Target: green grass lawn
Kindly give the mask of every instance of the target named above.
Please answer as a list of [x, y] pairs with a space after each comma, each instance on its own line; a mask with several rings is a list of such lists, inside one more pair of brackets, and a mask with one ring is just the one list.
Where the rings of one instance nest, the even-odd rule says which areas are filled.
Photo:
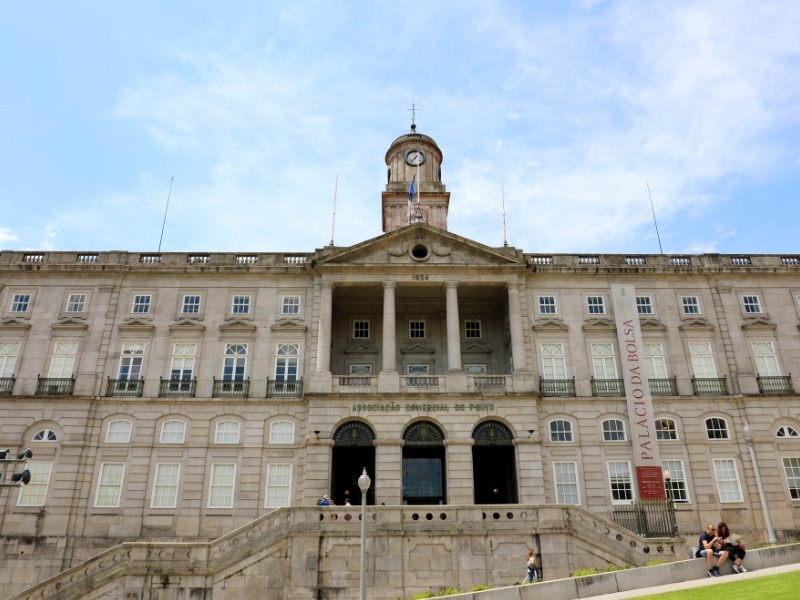
[[797, 600], [800, 596], [800, 571], [783, 574], [749, 579], [740, 578], [736, 575], [727, 575], [720, 579], [715, 584], [705, 587], [638, 597], [637, 600], [649, 599], [656, 600], [694, 600], [698, 598], [705, 600]]

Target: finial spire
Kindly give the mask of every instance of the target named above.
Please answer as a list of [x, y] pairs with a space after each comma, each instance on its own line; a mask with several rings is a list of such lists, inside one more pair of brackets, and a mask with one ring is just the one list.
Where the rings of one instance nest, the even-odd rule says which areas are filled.
[[415, 104], [421, 104], [421, 101], [417, 102], [412, 99], [412, 108], [408, 109], [412, 114], [411, 132], [414, 133], [416, 132], [416, 122], [415, 124], [416, 113], [419, 109]]

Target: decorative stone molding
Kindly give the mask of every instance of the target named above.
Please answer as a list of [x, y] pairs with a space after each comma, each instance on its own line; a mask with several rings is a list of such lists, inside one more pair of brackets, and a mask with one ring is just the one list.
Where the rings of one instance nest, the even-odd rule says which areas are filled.
[[758, 329], [767, 329], [774, 330], [777, 328], [777, 324], [766, 318], [760, 317], [756, 317], [758, 318], [747, 319], [741, 326], [743, 330]]
[[50, 325], [52, 329], [59, 330], [88, 330], [88, 325], [85, 321], [71, 317], [66, 317], [58, 320]]
[[435, 349], [432, 344], [422, 343], [410, 343], [401, 345], [401, 354], [435, 354]]
[[228, 331], [243, 332], [241, 331], [253, 332], [257, 330], [257, 327], [252, 323], [239, 318], [233, 318], [220, 325], [220, 330], [224, 332]]
[[376, 345], [367, 343], [357, 343], [346, 346], [344, 349], [344, 354], [374, 354], [378, 353], [378, 348]]
[[304, 322], [299, 319], [280, 319], [271, 326], [271, 331], [289, 331], [304, 332], [308, 329]]
[[559, 319], [550, 318], [540, 321], [533, 325], [532, 329], [536, 331], [568, 331], [569, 327], [565, 322]]
[[693, 318], [691, 319], [687, 319], [680, 327], [679, 325], [679, 330], [684, 331], [700, 331], [704, 330], [713, 331], [715, 328], [713, 324], [706, 320], [701, 318]]
[[198, 321], [192, 319], [184, 318], [185, 319], [180, 319], [172, 323], [169, 327], [170, 331], [204, 331], [206, 326]]
[[151, 322], [138, 318], [131, 318], [122, 322], [117, 328], [121, 331], [151, 331], [155, 329], [155, 326]]

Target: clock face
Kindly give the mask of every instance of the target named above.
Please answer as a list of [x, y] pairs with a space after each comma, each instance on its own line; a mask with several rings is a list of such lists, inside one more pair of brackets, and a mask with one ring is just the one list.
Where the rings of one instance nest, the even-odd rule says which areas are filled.
[[408, 165], [417, 166], [422, 165], [425, 161], [425, 157], [424, 153], [420, 150], [411, 150], [407, 153], [405, 159]]

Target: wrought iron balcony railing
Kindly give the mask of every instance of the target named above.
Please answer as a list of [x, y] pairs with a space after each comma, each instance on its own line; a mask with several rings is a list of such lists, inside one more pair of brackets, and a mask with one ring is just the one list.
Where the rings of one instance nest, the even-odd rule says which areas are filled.
[[74, 377], [66, 378], [45, 378], [37, 377], [37, 383], [35, 395], [73, 395], [75, 378]]
[[195, 397], [197, 380], [190, 380], [186, 379], [182, 380], [165, 380], [161, 377], [159, 388], [159, 397]]
[[268, 378], [266, 396], [268, 398], [297, 398], [302, 397], [303, 389], [303, 384], [302, 379], [298, 380], [282, 381], [270, 381]]
[[624, 384], [624, 380], [620, 379], [595, 379], [593, 376], [591, 380], [592, 395], [596, 397], [619, 396], [625, 396]]
[[12, 376], [8, 377], [0, 377], [0, 396], [12, 395], [15, 381], [15, 378]]
[[677, 396], [678, 392], [676, 379], [675, 375], [671, 378], [657, 378], [648, 380], [651, 395], [656, 396]]
[[140, 397], [143, 395], [144, 383], [144, 379], [112, 379], [108, 378], [106, 397]]
[[218, 380], [214, 378], [213, 382], [212, 397], [217, 398], [249, 398], [249, 380]]
[[543, 397], [576, 397], [575, 381], [574, 377], [571, 379], [547, 379], [539, 377], [539, 386], [540, 392]]
[[777, 395], [786, 394], [791, 395], [795, 394], [791, 374], [787, 376], [757, 376], [757, 380], [759, 391], [762, 395]]
[[693, 391], [695, 395], [729, 395], [726, 377], [720, 378], [700, 378], [692, 377], [692, 381]]

